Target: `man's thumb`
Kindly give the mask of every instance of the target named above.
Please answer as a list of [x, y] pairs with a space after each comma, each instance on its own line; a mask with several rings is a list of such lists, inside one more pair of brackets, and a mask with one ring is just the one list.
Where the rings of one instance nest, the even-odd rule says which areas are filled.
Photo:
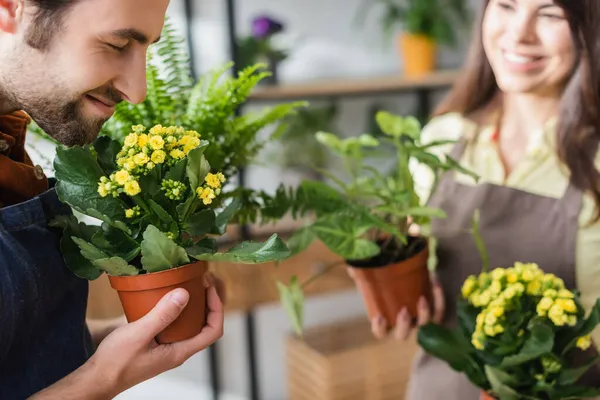
[[167, 293], [148, 314], [141, 318], [138, 322], [144, 333], [150, 339], [154, 338], [159, 333], [172, 323], [180, 314], [188, 303], [189, 297], [189, 293], [185, 290], [179, 288]]

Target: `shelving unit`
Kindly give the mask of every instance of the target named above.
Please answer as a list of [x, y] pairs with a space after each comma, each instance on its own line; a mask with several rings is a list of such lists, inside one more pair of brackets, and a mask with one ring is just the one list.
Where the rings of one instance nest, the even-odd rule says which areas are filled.
[[[430, 115], [431, 109], [431, 93], [449, 88], [458, 76], [458, 70], [435, 71], [437, 72], [417, 78], [409, 78], [401, 76], [392, 76], [372, 78], [325, 80], [311, 82], [258, 87], [250, 97], [248, 102], [270, 102], [327, 98], [333, 99], [409, 93], [417, 97], [418, 103], [417, 115], [422, 116]], [[253, 308], [262, 304], [277, 301], [276, 292], [269, 292], [243, 301], [234, 299], [233, 304], [226, 305], [226, 311], [243, 310], [245, 314], [245, 322], [250, 390], [250, 399], [260, 400], [255, 333], [256, 334]], [[307, 295], [346, 289], [353, 287], [353, 283], [346, 275], [342, 268], [338, 268], [328, 279], [308, 291]], [[226, 3], [230, 58], [234, 63], [232, 74], [237, 75], [238, 71], [236, 67], [237, 54], [236, 43], [236, 0], [224, 0]], [[220, 391], [220, 381], [218, 373], [218, 343], [209, 348], [209, 358], [213, 399], [218, 400]], [[184, 9], [186, 14], [188, 42], [191, 59], [194, 60], [192, 20], [194, 15], [193, 4], [194, 0], [184, 0]], [[264, 282], [264, 271], [273, 267], [266, 265], [259, 268], [245, 268], [244, 282]], [[259, 232], [246, 226], [238, 227], [239, 235], [232, 235], [236, 239], [247, 240], [255, 237]], [[226, 286], [239, 284], [239, 278], [235, 273], [235, 266], [229, 266], [230, 272], [222, 275]], [[239, 185], [244, 186], [246, 182], [246, 172], [243, 168], [239, 173]], [[321, 251], [322, 258], [329, 260], [331, 255]], [[320, 258], [312, 268], [318, 268]], [[242, 113], [241, 106], [236, 112]], [[300, 272], [291, 270], [289, 274]], [[277, 230], [284, 236], [284, 232]]]

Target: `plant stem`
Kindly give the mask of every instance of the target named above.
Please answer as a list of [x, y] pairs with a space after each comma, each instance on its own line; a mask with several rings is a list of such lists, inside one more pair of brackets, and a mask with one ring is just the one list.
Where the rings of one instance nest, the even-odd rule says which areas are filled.
[[137, 205], [141, 207], [147, 214], [152, 214], [152, 213], [149, 207], [143, 199], [141, 195], [137, 195], [132, 197], [133, 202]]
[[301, 285], [302, 289], [304, 289], [320, 277], [328, 273], [334, 268], [337, 266], [345, 264], [345, 261], [341, 260], [343, 261], [337, 261], [330, 264], [326, 266], [323, 270], [316, 274], [312, 276], [304, 282]]

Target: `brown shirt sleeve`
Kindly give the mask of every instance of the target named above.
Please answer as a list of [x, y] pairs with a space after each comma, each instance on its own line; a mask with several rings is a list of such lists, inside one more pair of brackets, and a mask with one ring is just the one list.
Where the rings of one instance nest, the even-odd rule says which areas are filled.
[[48, 181], [40, 167], [35, 167], [26, 152], [25, 147], [25, 141], [27, 129], [30, 119], [24, 112], [18, 112], [0, 116], [0, 208], [12, 205], [31, 199], [48, 189]]

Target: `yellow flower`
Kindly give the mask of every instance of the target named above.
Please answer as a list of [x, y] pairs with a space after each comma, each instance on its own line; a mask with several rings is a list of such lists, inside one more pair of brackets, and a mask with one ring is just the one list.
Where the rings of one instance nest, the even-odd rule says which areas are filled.
[[484, 328], [484, 333], [488, 336], [492, 337], [495, 336], [495, 332], [494, 327], [493, 325], [486, 325]]
[[522, 280], [526, 282], [528, 282], [532, 281], [535, 277], [533, 271], [529, 269], [524, 269], [522, 273]]
[[100, 183], [98, 186], [98, 192], [101, 197], [106, 197], [109, 193], [105, 186], [105, 184]]
[[556, 304], [563, 310], [569, 313], [575, 313], [577, 310], [575, 303], [572, 299], [560, 299], [560, 298], [555, 300], [555, 304]]
[[499, 317], [503, 315], [504, 313], [504, 308], [502, 307], [493, 307], [490, 311], [494, 316]]
[[489, 291], [486, 291], [482, 293], [479, 299], [480, 301], [481, 306], [487, 306], [490, 301], [491, 300]]
[[152, 153], [151, 160], [156, 164], [160, 164], [164, 163], [166, 157], [166, 153], [164, 151], [160, 150], [156, 150]]
[[574, 294], [570, 291], [566, 289], [560, 289], [557, 294], [557, 296], [561, 298], [572, 299], [574, 298]]
[[153, 126], [149, 131], [149, 133], [152, 135], [161, 135], [165, 133], [166, 131], [166, 129], [161, 125], [160, 124]]
[[485, 287], [489, 284], [490, 280], [490, 278], [489, 274], [484, 272], [479, 275], [479, 282], [478, 282], [480, 287]]
[[189, 141], [192, 137], [188, 135], [183, 135], [185, 136], [181, 137], [178, 143], [179, 145], [183, 146], [187, 145]]
[[150, 137], [149, 142], [150, 146], [155, 150], [159, 150], [163, 148], [165, 143], [163, 138], [161, 136], [155, 135]]
[[197, 189], [197, 193], [198, 197], [202, 200], [205, 205], [208, 205], [212, 203], [212, 201], [216, 196], [213, 189], [209, 188], [210, 187], [207, 187], [203, 188], [199, 188]]
[[467, 278], [463, 284], [461, 291], [462, 291], [463, 298], [468, 298], [473, 292], [476, 287], [476, 277], [472, 275]]
[[577, 323], [577, 317], [574, 315], [570, 315], [569, 317], [568, 315], [567, 324], [572, 327], [576, 325]]
[[141, 189], [138, 182], [134, 180], [130, 181], [128, 181], [124, 186], [124, 191], [127, 195], [131, 196], [135, 196], [141, 192]]
[[205, 183], [212, 188], [216, 189], [221, 187], [221, 182], [219, 178], [216, 174], [208, 173], [205, 178]]
[[591, 345], [591, 339], [590, 335], [586, 335], [577, 339], [576, 346], [582, 350], [587, 350]]
[[117, 159], [117, 164], [119, 167], [123, 167], [123, 166], [127, 160], [126, 158], [122, 157]]
[[471, 341], [474, 347], [478, 350], [483, 350], [484, 348], [483, 342], [481, 336], [479, 335], [474, 334]]
[[504, 327], [500, 325], [496, 325], [494, 328], [494, 334], [496, 335], [504, 332]]
[[556, 298], [558, 293], [556, 290], [552, 289], [548, 289], [544, 291], [543, 296], [545, 297]]
[[118, 184], [122, 186], [128, 181], [130, 176], [127, 170], [120, 170], [119, 171], [115, 173], [115, 180]]
[[543, 297], [537, 305], [536, 310], [538, 315], [541, 316], [545, 316], [548, 310], [552, 307], [553, 303], [554, 302], [552, 298], [548, 297]]
[[518, 281], [518, 274], [513, 271], [508, 271], [506, 275], [507, 281], [509, 283], [514, 283]]
[[497, 280], [501, 280], [505, 275], [505, 269], [501, 268], [495, 268], [491, 273], [491, 275], [492, 279]]
[[517, 282], [512, 285], [512, 286], [517, 294], [521, 295], [522, 294], [525, 292], [525, 287], [522, 282]]
[[221, 183], [223, 183], [227, 180], [226, 179], [223, 173], [219, 172], [216, 173], [218, 174], [216, 174]]
[[192, 145], [188, 143], [185, 147], [184, 145], [183, 151], [186, 155], [190, 153], [189, 152], [195, 149], [195, 146]]
[[138, 141], [138, 137], [136, 133], [130, 133], [125, 139], [124, 143], [126, 147], [132, 147], [136, 145]]
[[536, 279], [534, 279], [529, 282], [527, 286], [527, 294], [536, 296], [541, 294], [542, 284], [540, 280]]
[[127, 218], [133, 218], [134, 216], [134, 210], [132, 209], [127, 209], [125, 212], [126, 219]]
[[133, 160], [131, 159], [127, 159], [127, 161], [123, 164], [123, 168], [129, 171], [132, 171], [134, 168], [135, 170], [135, 164]]
[[497, 280], [494, 280], [490, 286], [488, 290], [493, 294], [497, 295], [498, 294], [502, 291], [502, 287], [501, 283]]
[[485, 315], [483, 313], [479, 313], [477, 316], [476, 321], [477, 326], [482, 326], [484, 324], [485, 320]]
[[149, 138], [147, 134], [140, 134], [138, 138], [138, 147], [139, 145], [142, 149], [143, 148], [148, 144], [149, 140]]
[[132, 131], [136, 133], [140, 133], [144, 131], [145, 130], [145, 126], [141, 125], [138, 125], [132, 126]]
[[561, 326], [565, 325], [567, 321], [567, 317], [564, 313], [563, 309], [558, 305], [557, 304], [553, 304], [551, 308], [549, 309], [548, 314], [548, 318], [557, 326]]
[[146, 164], [149, 160], [149, 158], [146, 154], [142, 153], [139, 153], [135, 155], [133, 159], [134, 159], [135, 164], [142, 166]]
[[181, 159], [185, 157], [185, 153], [182, 151], [178, 149], [174, 149], [168, 154], [174, 159]]

